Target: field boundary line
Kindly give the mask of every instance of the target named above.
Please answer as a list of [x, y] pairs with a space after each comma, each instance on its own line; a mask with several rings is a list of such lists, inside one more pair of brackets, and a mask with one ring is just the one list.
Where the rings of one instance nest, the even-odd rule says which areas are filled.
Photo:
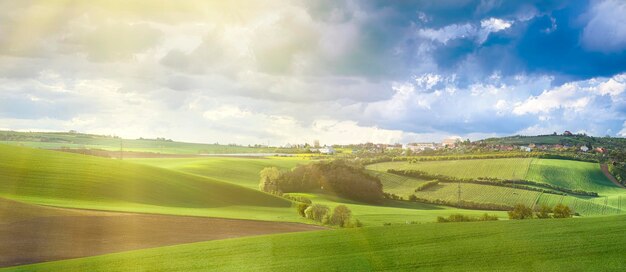
[[600, 164], [601, 170], [607, 178], [617, 186], [621, 188], [622, 188], [626, 189], [626, 187], [618, 182], [616, 178], [609, 172], [607, 164]]

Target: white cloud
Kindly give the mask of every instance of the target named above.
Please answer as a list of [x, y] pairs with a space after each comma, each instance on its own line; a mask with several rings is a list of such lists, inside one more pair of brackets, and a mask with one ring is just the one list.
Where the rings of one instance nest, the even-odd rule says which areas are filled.
[[469, 23], [463, 24], [452, 24], [439, 29], [435, 29], [429, 28], [421, 29], [417, 32], [418, 36], [445, 44], [450, 40], [466, 38], [474, 38], [479, 45], [485, 42], [489, 35], [492, 33], [498, 32], [510, 28], [514, 22], [497, 18], [488, 18], [490, 19], [485, 19], [480, 22], [480, 26], [475, 26]]
[[598, 85], [597, 90], [601, 95], [607, 95], [607, 94], [613, 97], [616, 97], [622, 93], [626, 90], [626, 74], [621, 74], [609, 79], [609, 80]]
[[586, 97], [578, 98], [574, 96], [576, 90], [574, 85], [567, 84], [552, 90], [547, 90], [538, 96], [532, 96], [522, 103], [514, 107], [513, 113], [518, 115], [543, 113], [547, 113], [555, 109], [564, 108], [580, 109], [588, 104], [590, 98]]
[[432, 29], [430, 28], [420, 29], [417, 34], [421, 37], [429, 39], [433, 41], [437, 41], [445, 44], [449, 41], [455, 39], [472, 37], [476, 35], [476, 28], [470, 24], [452, 24], [439, 29]]
[[592, 7], [587, 15], [590, 19], [583, 30], [581, 38], [583, 46], [587, 49], [593, 51], [597, 51], [606, 53], [619, 52], [626, 49], [626, 15], [626, 2], [619, 0], [606, 0], [602, 1], [595, 1], [591, 3]]
[[565, 109], [577, 111], [581, 111], [588, 106], [593, 98], [593, 94], [587, 91], [591, 89], [585, 85], [589, 83], [589, 81], [582, 82], [570, 82], [549, 90], [544, 90], [540, 95], [532, 96], [515, 106], [512, 112], [517, 115], [548, 113], [557, 109]]

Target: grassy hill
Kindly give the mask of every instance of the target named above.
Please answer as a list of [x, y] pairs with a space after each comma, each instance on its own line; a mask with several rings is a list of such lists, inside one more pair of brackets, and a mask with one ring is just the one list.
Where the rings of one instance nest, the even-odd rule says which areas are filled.
[[28, 148], [0, 145], [0, 196], [32, 203], [66, 207], [108, 210], [193, 215], [287, 221], [299, 221], [291, 206], [290, 201], [254, 190], [200, 176], [117, 160]]
[[490, 138], [478, 141], [483, 143], [495, 145], [527, 145], [532, 143], [538, 145], [553, 145], [557, 144], [575, 146], [590, 144], [593, 146], [600, 146], [613, 149], [626, 148], [626, 139], [613, 137], [595, 137], [583, 135], [571, 135], [567, 136], [563, 135], [550, 135], [524, 136], [518, 135], [514, 136], [495, 138]]
[[313, 161], [304, 157], [278, 157], [256, 158], [240, 158], [208, 157], [206, 158], [182, 158], [160, 159], [132, 159], [131, 161], [142, 164], [190, 173], [207, 177], [214, 179], [239, 185], [254, 189], [258, 189], [259, 179], [259, 172], [266, 167], [275, 167], [286, 170], [290, 169], [299, 164], [305, 164]]
[[269, 148], [238, 146], [218, 144], [209, 144], [178, 142], [165, 139], [122, 139], [110, 136], [77, 133], [59, 132], [28, 132], [0, 131], [0, 141], [5, 144], [47, 149], [74, 148], [100, 149], [112, 151], [119, 151], [122, 144], [123, 150], [129, 151], [159, 153], [168, 154], [197, 154], [256, 153], [291, 152], [295, 150], [285, 150], [273, 148]]
[[596, 192], [603, 196], [624, 193], [624, 190], [611, 183], [601, 171], [599, 164], [595, 163], [583, 162], [568, 160], [540, 159], [534, 158], [513, 158], [509, 159], [492, 159], [458, 160], [428, 161], [412, 163], [406, 162], [388, 162], [369, 165], [367, 169], [384, 172], [388, 169], [413, 170], [420, 170], [428, 173], [463, 178], [475, 178], [488, 177], [513, 180], [527, 180], [550, 184], [569, 189], [577, 189]]
[[382, 203], [378, 205], [363, 203], [328, 195], [304, 193], [291, 193], [288, 195], [305, 197], [311, 199], [314, 203], [326, 205], [332, 208], [338, 205], [346, 205], [352, 212], [353, 217], [360, 220], [366, 227], [375, 226], [380, 226], [386, 223], [391, 224], [422, 223], [434, 222], [438, 216], [442, 216], [446, 217], [452, 214], [462, 214], [470, 216], [479, 216], [485, 213], [497, 216], [502, 219], [508, 218], [507, 213], [502, 211], [489, 211], [462, 209], [451, 207], [411, 202], [391, 200], [386, 200]]
[[592, 218], [433, 224], [380, 227], [275, 235], [205, 242], [144, 250], [10, 268], [4, 271], [200, 271], [214, 270], [229, 271], [381, 271], [552, 271], [626, 271], [626, 260], [622, 257], [626, 238], [623, 234], [626, 216]]
[[458, 184], [443, 183], [422, 191], [415, 192], [415, 188], [426, 181], [399, 176], [383, 172], [389, 169], [408, 169], [425, 171], [429, 173], [464, 178], [494, 177], [502, 179], [523, 179], [542, 183], [546, 183], [566, 188], [597, 192], [601, 197], [584, 197], [573, 195], [563, 196], [521, 189], [477, 184], [461, 184], [461, 199], [466, 201], [501, 204], [511, 206], [520, 203], [532, 207], [544, 205], [553, 206], [557, 204], [566, 204], [582, 215], [601, 215], [618, 214], [626, 212], [626, 190], [619, 188], [609, 181], [600, 170], [599, 164], [576, 161], [528, 158], [513, 158], [511, 159], [493, 159], [419, 162], [415, 163], [401, 162], [388, 162], [370, 165], [368, 169], [373, 172], [377, 172], [383, 183], [384, 190], [407, 198], [412, 194], [424, 199], [435, 200], [439, 199], [456, 203], [458, 199]]

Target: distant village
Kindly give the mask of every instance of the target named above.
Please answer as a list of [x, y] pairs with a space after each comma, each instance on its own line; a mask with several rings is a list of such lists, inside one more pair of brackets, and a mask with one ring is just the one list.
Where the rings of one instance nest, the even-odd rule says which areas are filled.
[[[476, 141], [472, 142], [468, 140], [463, 141], [461, 137], [449, 137], [439, 142], [417, 142], [405, 144], [382, 144], [368, 143], [344, 145], [321, 146], [318, 140], [314, 141], [313, 145], [306, 144], [294, 145], [289, 144], [282, 147], [289, 148], [305, 149], [312, 153], [317, 153], [327, 155], [332, 155], [344, 151], [348, 151], [352, 153], [370, 153], [374, 154], [393, 153], [407, 155], [425, 153], [444, 150], [466, 149], [470, 150], [477, 149], [484, 151], [517, 151], [528, 152], [537, 151], [578, 152], [591, 153], [591, 152], [603, 154], [607, 152], [606, 148], [589, 144], [569, 145], [571, 144], [537, 144], [533, 143], [523, 144], [496, 144], [483, 140]], [[576, 136], [571, 131], [565, 131], [560, 136]], [[550, 135], [558, 135], [555, 133]]]

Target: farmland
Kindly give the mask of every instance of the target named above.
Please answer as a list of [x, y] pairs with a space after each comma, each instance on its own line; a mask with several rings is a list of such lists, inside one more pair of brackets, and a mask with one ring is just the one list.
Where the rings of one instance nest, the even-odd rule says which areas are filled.
[[[285, 157], [222, 157], [134, 159], [120, 160], [5, 145], [0, 145], [0, 174], [4, 179], [0, 187], [0, 197], [25, 202], [20, 205], [5, 199], [0, 217], [5, 222], [0, 229], [9, 245], [26, 248], [25, 243], [37, 244], [44, 240], [56, 245], [46, 250], [35, 250], [31, 260], [19, 260], [20, 253], [11, 246], [1, 250], [14, 253], [9, 261], [13, 264], [81, 257], [159, 246], [243, 236], [316, 229], [314, 222], [298, 216], [290, 200], [258, 191], [259, 171], [267, 166], [287, 170], [299, 165], [317, 162], [305, 156]], [[461, 183], [461, 200], [470, 202], [499, 204], [511, 206], [520, 203], [530, 206], [565, 204], [584, 217], [623, 214], [626, 203], [621, 190], [601, 176], [595, 164], [570, 161], [521, 158], [438, 161], [413, 163], [401, 162], [381, 163], [368, 166], [367, 172], [381, 179], [384, 191], [401, 196], [404, 200], [387, 199], [377, 204], [363, 203], [324, 193], [291, 193], [286, 196], [308, 198], [314, 203], [333, 207], [344, 205], [350, 209], [353, 217], [362, 222], [366, 228], [354, 230], [340, 230], [234, 239], [163, 247], [26, 266], [26, 270], [72, 270], [76, 265], [97, 272], [103, 262], [125, 263], [120, 269], [132, 269], [140, 266], [144, 269], [193, 266], [188, 270], [210, 268], [225, 270], [250, 269], [249, 265], [267, 256], [244, 250], [234, 255], [231, 249], [256, 248], [249, 243], [270, 243], [272, 247], [292, 247], [297, 242], [298, 248], [315, 247], [337, 247], [334, 243], [341, 241], [356, 250], [367, 241], [373, 247], [359, 255], [370, 268], [385, 269], [388, 261], [370, 257], [379, 254], [387, 259], [397, 255], [396, 249], [416, 251], [434, 250], [423, 264], [410, 254], [401, 255], [397, 262], [404, 270], [417, 265], [424, 267], [448, 263], [450, 269], [462, 269], [439, 252], [439, 244], [464, 248], [473, 243], [486, 243], [485, 228], [497, 234], [506, 231], [518, 231], [520, 236], [492, 236], [510, 247], [519, 241], [517, 237], [526, 237], [539, 244], [553, 242], [547, 237], [556, 233], [566, 236], [585, 229], [585, 223], [578, 229], [568, 227], [575, 222], [602, 222], [609, 233], [620, 222], [610, 217], [539, 222], [496, 222], [432, 225], [437, 217], [458, 214], [476, 217], [486, 213], [507, 221], [507, 212], [476, 210], [406, 201], [414, 193], [418, 198], [454, 202], [458, 200], [458, 183], [442, 183], [417, 192], [415, 188], [430, 181], [383, 172], [393, 167], [428, 171], [461, 177], [477, 177], [522, 178], [564, 186], [597, 190], [603, 196], [595, 198], [557, 195], [510, 187]], [[68, 236], [96, 226], [110, 231], [96, 235], [82, 235], [72, 243], [84, 244], [74, 250], [65, 242]], [[298, 258], [294, 255], [285, 261], [274, 260], [259, 270], [289, 270]], [[26, 235], [33, 222], [54, 232], [55, 236]], [[325, 265], [338, 268], [360, 265], [340, 259], [331, 259]], [[131, 238], [105, 246], [97, 243], [106, 236]], [[547, 228], [558, 228], [533, 237], [531, 223]], [[186, 234], [164, 239], [182, 223]], [[501, 266], [486, 266], [493, 269], [516, 268], [517, 262], [507, 262]], [[183, 264], [168, 258], [179, 255], [191, 259]], [[309, 227], [302, 227], [278, 222], [295, 222], [313, 224]], [[466, 228], [465, 241], [452, 238]], [[214, 218], [255, 219], [266, 222], [219, 219]], [[558, 255], [552, 256], [567, 259], [577, 255], [575, 251], [566, 256]], [[138, 264], [131, 260], [140, 256], [147, 261]], [[380, 253], [386, 247], [394, 249], [394, 253]], [[529, 253], [534, 260], [541, 260], [536, 253]], [[349, 252], [340, 250], [333, 253], [340, 256]], [[31, 204], [54, 206], [64, 209], [36, 206]], [[208, 251], [212, 252], [201, 257], [195, 254]], [[215, 260], [220, 254], [231, 258]], [[433, 249], [431, 238], [439, 241]], [[62, 227], [70, 221], [73, 228]], [[563, 250], [570, 250], [570, 245], [563, 245]], [[98, 249], [89, 249], [88, 245], [95, 245]], [[486, 246], [483, 251], [496, 250]], [[142, 231], [153, 233], [146, 237]], [[120, 212], [145, 213], [130, 214]]]
[[364, 270], [379, 270], [506, 271], [585, 271], [596, 270], [600, 267], [613, 271], [622, 271], [626, 269], [626, 262], [623, 257], [623, 248], [626, 238], [623, 234], [625, 216], [572, 219], [433, 224], [380, 227], [275, 235], [205, 242], [143, 250], [12, 268], [11, 271], [139, 271], [169, 271], [173, 270], [196, 271], [218, 270], [223, 271], [318, 271], [322, 268], [327, 271]]
[[290, 201], [251, 189], [195, 175], [122, 161], [81, 155], [0, 145], [0, 174], [3, 178], [0, 188], [0, 196], [8, 198], [32, 203], [64, 207], [118, 211], [156, 213], [163, 214], [208, 216], [234, 218], [285, 221], [301, 221], [292, 211]]
[[487, 159], [465, 160], [451, 160], [433, 161], [412, 163], [406, 162], [388, 162], [370, 165], [367, 168], [371, 170], [384, 171], [388, 169], [409, 170], [419, 170], [431, 173], [462, 178], [471, 178], [490, 177], [504, 179], [524, 179], [528, 172], [530, 166], [533, 159], [529, 158], [507, 158], [505, 159]]
[[384, 171], [388, 169], [409, 170], [419, 170], [429, 173], [461, 178], [479, 178], [486, 177], [510, 180], [526, 180], [554, 185], [559, 187], [597, 192], [601, 195], [609, 195], [624, 192], [608, 180], [601, 171], [600, 166], [596, 163], [583, 162], [567, 160], [541, 159], [530, 158], [515, 158], [511, 159], [495, 159], [461, 160], [422, 162], [411, 163], [407, 162], [388, 162], [370, 165], [367, 169], [379, 171]]
[[612, 184], [599, 169], [599, 165], [592, 163], [564, 160], [519, 158], [508, 159], [468, 160], [421, 162], [414, 163], [402, 162], [389, 162], [370, 165], [368, 169], [377, 172], [383, 183], [386, 191], [407, 198], [413, 193], [419, 198], [431, 200], [442, 200], [455, 203], [459, 200], [459, 185], [455, 183], [443, 183], [423, 191], [415, 191], [418, 185], [424, 181], [382, 172], [388, 169], [399, 169], [420, 170], [430, 173], [462, 178], [479, 178], [490, 177], [504, 179], [523, 179], [571, 189], [579, 189], [597, 192], [601, 196], [595, 198], [572, 195], [564, 196], [516, 188], [464, 183], [460, 185], [460, 200], [482, 203], [491, 203], [512, 206], [516, 204], [524, 204], [530, 207], [539, 207], [543, 205], [552, 206], [559, 204], [567, 205], [580, 214], [588, 216], [593, 215], [619, 214], [626, 211], [626, 191]]
[[238, 158], [216, 157], [208, 157], [206, 158], [186, 158], [164, 159], [133, 159], [132, 162], [198, 175], [213, 179], [236, 184], [253, 189], [258, 189], [259, 172], [266, 167], [275, 167], [285, 170], [292, 168], [299, 164], [305, 164], [313, 161], [305, 157], [268, 157], [248, 158], [242, 157]]
[[284, 152], [288, 150], [278, 150], [275, 148], [241, 146], [217, 144], [205, 144], [180, 142], [164, 139], [122, 139], [117, 137], [89, 134], [58, 132], [28, 132], [0, 131], [0, 141], [5, 144], [46, 149], [59, 149], [63, 148], [86, 149], [99, 149], [113, 151], [118, 151], [122, 148], [124, 151], [147, 152], [153, 153], [190, 155], [205, 154], [252, 153], [265, 153]]
[[189, 217], [111, 212], [55, 208], [22, 203], [0, 198], [0, 260], [0, 267], [105, 254], [109, 253], [177, 244], [255, 235], [324, 229], [317, 226], [293, 223], [196, 217]]

